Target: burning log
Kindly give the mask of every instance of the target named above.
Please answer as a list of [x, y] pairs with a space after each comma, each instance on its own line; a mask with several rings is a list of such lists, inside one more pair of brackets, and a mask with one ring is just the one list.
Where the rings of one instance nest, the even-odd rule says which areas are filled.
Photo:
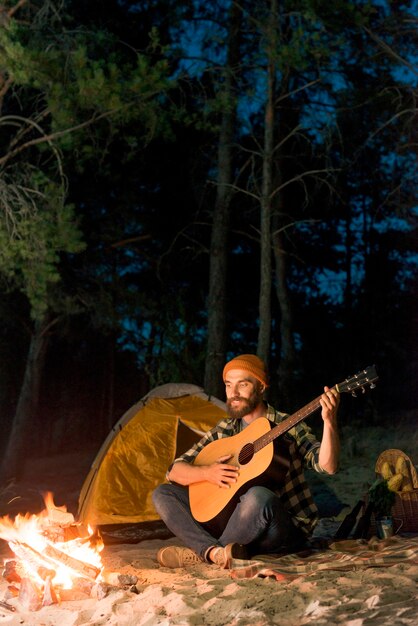
[[42, 566], [38, 568], [37, 573], [41, 579], [45, 581], [46, 581], [49, 577], [52, 581], [56, 574], [55, 570], [53, 570]]
[[[73, 580], [73, 586], [70, 591], [74, 594], [82, 595], [86, 598], [92, 598], [92, 590], [96, 582], [85, 578], [77, 578]], [[68, 590], [60, 590], [60, 596], [63, 600], [63, 592], [68, 595]]]
[[52, 541], [57, 542], [61, 542], [66, 540], [67, 530], [70, 526], [74, 525], [74, 516], [66, 510], [66, 507], [57, 507], [54, 503], [52, 493], [49, 492], [44, 494], [44, 500], [47, 508], [39, 517], [39, 525], [42, 530], [42, 534]]
[[78, 573], [78, 574], [87, 578], [95, 580], [100, 573], [100, 569], [91, 564], [85, 563], [75, 558], [51, 545], [47, 545], [43, 553], [44, 554], [52, 559], [57, 561], [72, 569]]
[[48, 577], [45, 582], [43, 591], [42, 606], [48, 606], [57, 603], [58, 599], [56, 594], [50, 577]]
[[40, 609], [42, 605], [42, 598], [39, 590], [30, 578], [25, 577], [21, 580], [18, 599], [20, 604], [26, 609], [30, 611], [36, 611]]
[[7, 588], [7, 591], [5, 595], [5, 600], [16, 597], [18, 597], [19, 593], [19, 588], [13, 585], [9, 585]]
[[14, 553], [22, 563], [25, 563], [26, 570], [30, 569], [35, 573], [41, 566], [47, 567], [51, 563], [47, 563], [45, 558], [43, 558], [41, 554], [29, 546], [21, 542], [15, 541], [9, 543], [9, 544]]
[[67, 526], [73, 525], [75, 521], [73, 515], [65, 510], [54, 507], [52, 507], [47, 510], [48, 513], [47, 518], [49, 524], [54, 525], [58, 525], [62, 527]]
[[25, 543], [15, 541], [10, 543], [13, 551], [19, 558], [31, 564], [35, 572], [41, 567], [49, 568], [58, 562], [75, 571], [80, 575], [90, 579], [95, 580], [100, 573], [100, 569], [90, 564], [78, 560], [59, 549], [51, 545], [47, 544], [43, 551], [39, 552]]
[[2, 576], [10, 583], [20, 583], [21, 579], [21, 575], [17, 572], [17, 564], [15, 560], [10, 560], [5, 563], [5, 567], [3, 571]]
[[83, 591], [79, 589], [61, 589], [59, 592], [59, 598], [60, 602], [73, 601], [77, 601], [91, 599], [91, 594]]
[[81, 592], [89, 596], [91, 596], [91, 592], [95, 582], [84, 578], [77, 578], [73, 580], [73, 589], [76, 589]]

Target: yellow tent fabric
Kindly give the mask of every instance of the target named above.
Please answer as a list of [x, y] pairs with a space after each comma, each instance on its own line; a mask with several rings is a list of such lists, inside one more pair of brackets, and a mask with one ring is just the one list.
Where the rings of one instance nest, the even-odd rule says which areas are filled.
[[160, 519], [152, 504], [151, 494], [155, 487], [164, 481], [167, 468], [176, 457], [186, 450], [208, 430], [217, 424], [226, 415], [224, 403], [215, 398], [209, 398], [199, 386], [185, 384], [171, 384], [158, 387], [131, 408], [114, 427], [99, 452], [82, 487], [79, 502], [79, 520], [94, 527], [109, 524], [125, 524], [154, 521]]

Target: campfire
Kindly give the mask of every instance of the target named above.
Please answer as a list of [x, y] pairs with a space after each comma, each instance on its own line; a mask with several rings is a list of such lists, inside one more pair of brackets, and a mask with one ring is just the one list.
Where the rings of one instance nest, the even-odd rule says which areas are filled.
[[29, 514], [16, 516], [14, 520], [7, 516], [0, 519], [0, 538], [6, 540], [15, 558], [5, 559], [3, 574], [8, 583], [7, 592], [0, 606], [11, 611], [17, 610], [11, 599], [16, 598], [23, 609], [33, 611], [60, 601], [94, 597], [99, 599], [105, 596], [114, 585], [108, 582], [111, 578], [119, 584], [118, 588], [135, 585], [135, 577], [112, 574], [105, 574], [100, 554], [103, 547], [100, 537], [90, 529], [76, 523], [73, 515], [67, 511], [66, 507], [56, 507], [51, 493], [44, 495], [46, 509], [37, 515]]

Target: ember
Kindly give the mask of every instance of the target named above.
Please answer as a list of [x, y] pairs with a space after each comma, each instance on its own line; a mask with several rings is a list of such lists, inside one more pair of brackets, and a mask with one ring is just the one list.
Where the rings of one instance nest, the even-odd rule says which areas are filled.
[[76, 589], [77, 593], [84, 586], [92, 595], [94, 585], [103, 585], [102, 576], [103, 567], [100, 555], [103, 544], [92, 532], [76, 524], [73, 515], [67, 512], [66, 507], [55, 507], [51, 494], [46, 494], [45, 499], [46, 509], [38, 515], [19, 515], [13, 520], [7, 516], [0, 519], [0, 538], [6, 540], [16, 559], [5, 560], [3, 576], [9, 583], [7, 595], [1, 604], [3, 608], [15, 609], [8, 601], [16, 596], [23, 607], [32, 611], [61, 600], [61, 595], [68, 599], [69, 595], [68, 590]]

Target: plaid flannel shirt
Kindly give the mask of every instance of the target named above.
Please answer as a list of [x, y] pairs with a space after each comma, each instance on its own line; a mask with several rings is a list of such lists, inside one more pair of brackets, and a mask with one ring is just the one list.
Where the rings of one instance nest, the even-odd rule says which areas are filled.
[[[314, 502], [304, 475], [304, 469], [312, 469], [321, 473], [326, 473], [319, 464], [319, 450], [320, 444], [312, 433], [311, 429], [302, 421], [287, 432], [289, 441], [290, 467], [283, 484], [277, 486], [275, 491], [282, 501], [292, 517], [294, 523], [308, 535], [312, 533], [319, 519], [318, 510]], [[168, 470], [167, 475], [174, 463], [181, 461], [189, 463], [193, 463], [196, 457], [205, 446], [213, 441], [238, 434], [242, 428], [242, 420], [231, 418], [225, 418], [209, 431], [189, 450], [175, 460]], [[266, 416], [272, 423], [279, 423], [288, 416], [276, 410], [268, 404]]]

